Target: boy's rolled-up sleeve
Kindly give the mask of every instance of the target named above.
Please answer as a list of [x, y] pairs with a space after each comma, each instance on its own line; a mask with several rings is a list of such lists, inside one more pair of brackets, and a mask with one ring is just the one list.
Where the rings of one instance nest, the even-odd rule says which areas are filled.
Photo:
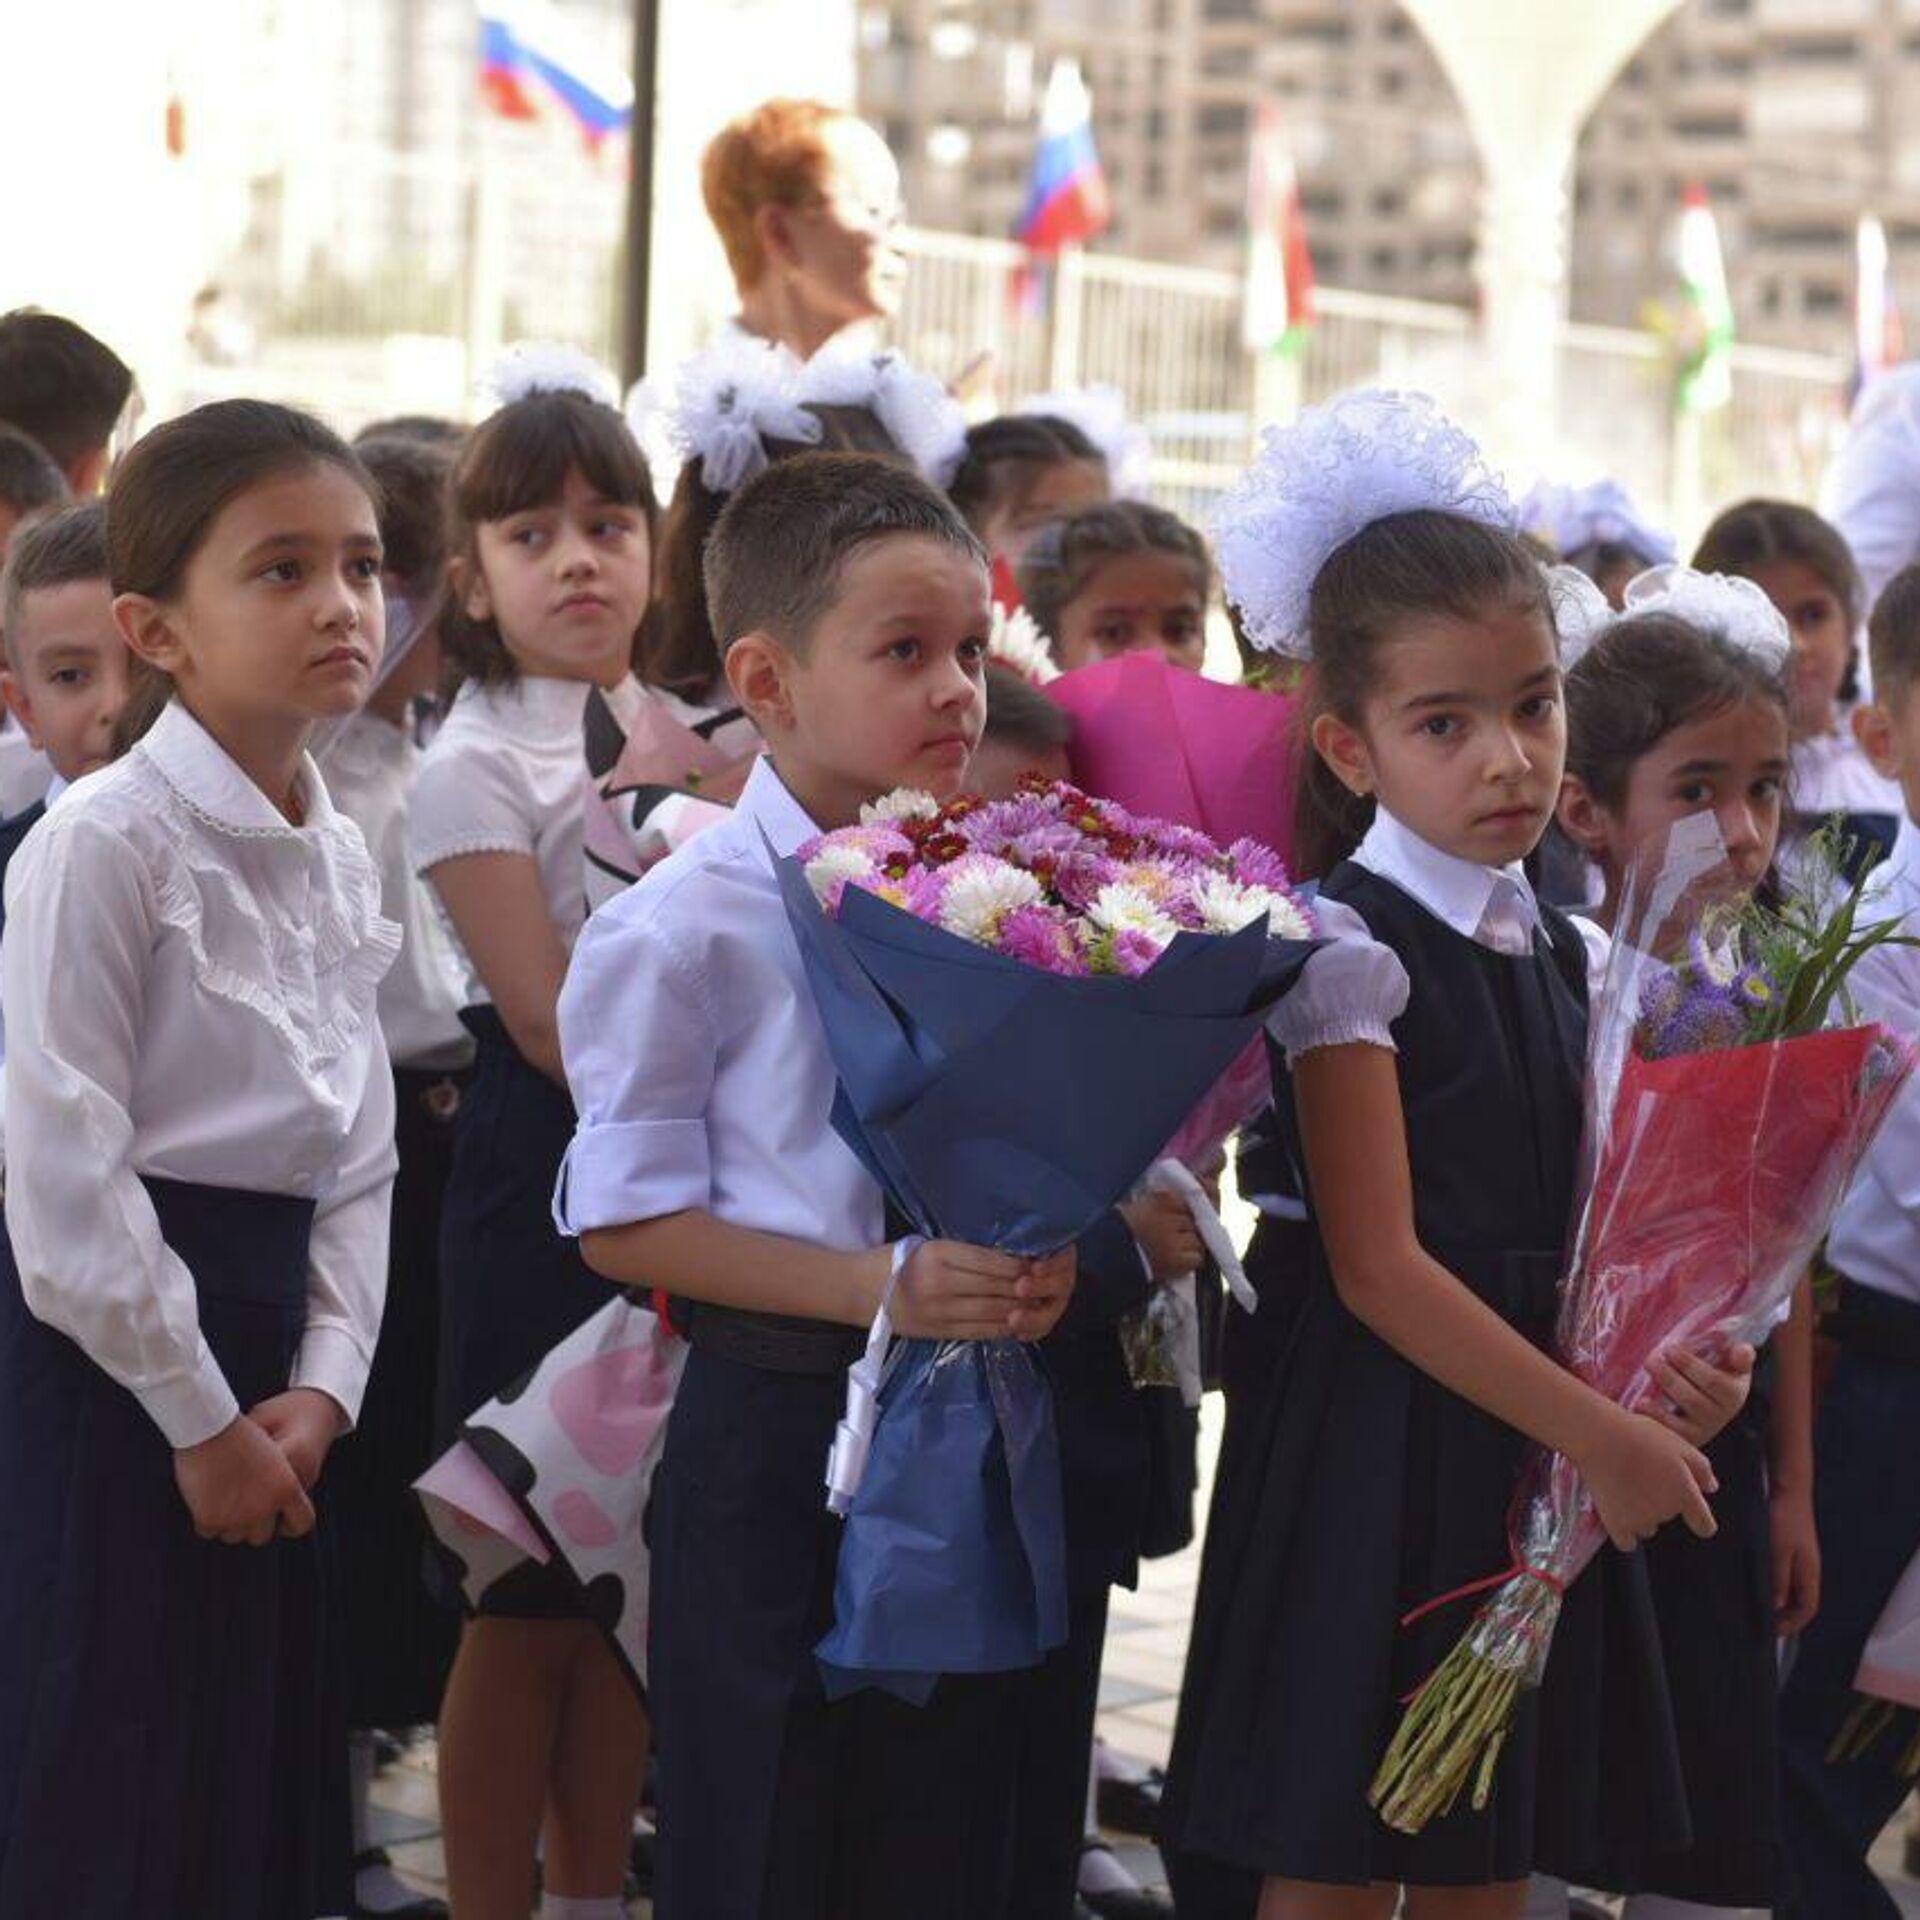
[[710, 1205], [711, 1182], [707, 1111], [719, 1045], [717, 1024], [698, 968], [692, 965], [672, 930], [625, 912], [621, 901], [590, 920], [575, 949], [558, 1005], [562, 1054], [577, 1114], [576, 1131], [560, 1170], [554, 1209], [557, 1227], [571, 1236]]

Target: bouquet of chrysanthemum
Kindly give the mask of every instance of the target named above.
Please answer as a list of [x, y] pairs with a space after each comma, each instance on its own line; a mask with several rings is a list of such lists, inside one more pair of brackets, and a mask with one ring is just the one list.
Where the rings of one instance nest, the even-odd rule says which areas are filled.
[[[1037, 1256], [1074, 1242], [1127, 1192], [1245, 1048], [1311, 951], [1311, 924], [1274, 855], [1250, 843], [1222, 849], [1197, 830], [1134, 816], [1069, 786], [1034, 781], [1003, 803], [895, 794], [782, 864], [782, 885], [841, 1082], [834, 1122], [920, 1232]], [[918, 1693], [941, 1671], [991, 1671], [1031, 1664], [1066, 1633], [1057, 1459], [1044, 1376], [1019, 1343], [892, 1343], [884, 1315], [849, 1384], [849, 1408], [829, 1468], [830, 1500], [849, 1517], [840, 1557], [835, 1626], [820, 1655], [838, 1685], [873, 1680]]]
[[[1790, 897], [1765, 905], [1739, 897], [1712, 814], [1682, 820], [1630, 872], [1606, 980], [1592, 1011], [1582, 1192], [1556, 1333], [1557, 1357], [1588, 1384], [1630, 1410], [1653, 1402], [1652, 1362], [1676, 1345], [1711, 1353], [1761, 1338], [1786, 1305], [1876, 1130], [1916, 1061], [1911, 1044], [1877, 1024], [1855, 1022], [1844, 985], [1851, 967], [1871, 948], [1901, 936], [1895, 923], [1864, 920], [1859, 889], [1841, 889], [1829, 860]], [[1535, 1449], [1520, 1482], [1509, 1527], [1513, 1564], [1484, 1584], [1493, 1590], [1458, 1643], [1411, 1702], [1374, 1782], [1373, 1801], [1388, 1825], [1416, 1833], [1469, 1789], [1482, 1807], [1523, 1690], [1540, 1684], [1564, 1594], [1605, 1539], [1589, 1493], [1569, 1460]]]

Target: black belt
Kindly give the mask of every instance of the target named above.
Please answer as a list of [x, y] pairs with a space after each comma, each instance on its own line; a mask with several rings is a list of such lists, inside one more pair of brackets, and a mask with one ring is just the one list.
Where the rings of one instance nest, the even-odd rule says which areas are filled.
[[686, 1306], [686, 1336], [692, 1346], [736, 1362], [778, 1373], [825, 1377], [842, 1371], [865, 1350], [866, 1336], [854, 1329], [799, 1317], [753, 1313], [694, 1301]]
[[1843, 1277], [1837, 1304], [1824, 1319], [1821, 1329], [1839, 1344], [1866, 1357], [1920, 1367], [1920, 1304]]

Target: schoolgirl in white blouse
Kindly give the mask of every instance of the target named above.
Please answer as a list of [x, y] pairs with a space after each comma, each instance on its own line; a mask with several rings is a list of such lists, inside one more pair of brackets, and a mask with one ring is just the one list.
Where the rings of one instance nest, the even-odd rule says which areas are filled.
[[[439, 1412], [443, 1444], [467, 1416], [517, 1379], [612, 1295], [551, 1221], [552, 1189], [575, 1123], [557, 1045], [556, 1005], [569, 954], [586, 916], [583, 828], [587, 778], [584, 719], [595, 690], [624, 682], [650, 590], [653, 493], [645, 461], [618, 411], [585, 391], [592, 371], [549, 349], [510, 362], [504, 403], [470, 437], [453, 474], [453, 550], [443, 642], [462, 683], [421, 764], [408, 822], [413, 861], [438, 897], [460, 949], [477, 1062], [458, 1117], [442, 1217]], [[440, 1721], [440, 1787], [452, 1904], [465, 1920], [524, 1920], [539, 1837], [548, 1899], [569, 1901], [570, 1920], [617, 1917], [646, 1755], [646, 1719], [575, 1582], [558, 1567], [529, 1565], [492, 1587], [461, 1638]]]
[[312, 725], [364, 700], [383, 643], [379, 539], [369, 480], [344, 444], [304, 414], [235, 400], [197, 409], [141, 441], [117, 477], [108, 525], [115, 614], [143, 680], [123, 728], [152, 723], [122, 759], [76, 788], [12, 864], [0, 981], [10, 1045], [6, 1243], [0, 1250], [0, 1902], [0, 1912], [87, 1916], [250, 1914], [295, 1920], [344, 1906], [346, 1833], [326, 1826], [321, 1771], [343, 1766], [311, 1495], [333, 1441], [356, 1415], [380, 1318], [393, 1168], [391, 1083], [374, 1009], [377, 986], [400, 944], [358, 830], [336, 813], [305, 746]]

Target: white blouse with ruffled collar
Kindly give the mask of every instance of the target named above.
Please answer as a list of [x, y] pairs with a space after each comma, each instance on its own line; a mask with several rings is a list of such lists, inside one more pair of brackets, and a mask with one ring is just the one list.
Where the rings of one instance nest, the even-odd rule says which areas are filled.
[[164, 1243], [140, 1176], [315, 1198], [307, 1326], [289, 1384], [323, 1389], [353, 1418], [362, 1397], [384, 1297], [393, 1155], [393, 1091], [375, 1011], [376, 990], [399, 948], [400, 930], [381, 914], [379, 880], [358, 830], [334, 809], [311, 759], [299, 774], [305, 824], [292, 827], [184, 706], [172, 704], [128, 756], [77, 785], [23, 843], [8, 872], [0, 992], [7, 1033], [7, 1220], [28, 1306], [136, 1395], [175, 1448], [211, 1438], [240, 1410], [200, 1331], [192, 1276]]

